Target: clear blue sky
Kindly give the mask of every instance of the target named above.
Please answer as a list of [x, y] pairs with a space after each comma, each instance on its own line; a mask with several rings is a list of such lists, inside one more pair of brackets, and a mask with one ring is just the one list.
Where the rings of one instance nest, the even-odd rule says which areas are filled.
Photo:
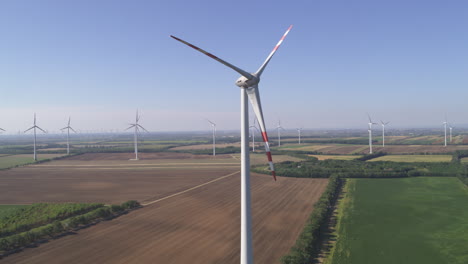
[[63, 1], [5, 0], [0, 3], [0, 126], [10, 131], [24, 130], [30, 126], [34, 112], [38, 113], [38, 125], [52, 131], [63, 127], [70, 114], [75, 128], [84, 130], [95, 129], [124, 129], [134, 117], [136, 107], [142, 112], [141, 124], [151, 131], [210, 130], [203, 118], [213, 119], [220, 129], [239, 129], [239, 88], [233, 84], [238, 77], [236, 72], [170, 38], [172, 34], [205, 49], [245, 70], [253, 72], [258, 68], [290, 24], [294, 27], [263, 74], [260, 89], [267, 125], [271, 129], [279, 117], [284, 127], [329, 128], [366, 128], [366, 111], [376, 120], [391, 121], [395, 127], [426, 126], [436, 127], [441, 124], [446, 112], [450, 121], [456, 124], [468, 124], [468, 33], [468, 2], [464, 1], [253, 1]]

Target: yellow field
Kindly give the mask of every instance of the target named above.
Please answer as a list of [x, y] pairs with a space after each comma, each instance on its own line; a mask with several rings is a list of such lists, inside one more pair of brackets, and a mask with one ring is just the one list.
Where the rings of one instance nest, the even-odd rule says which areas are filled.
[[449, 155], [387, 155], [385, 156], [379, 157], [368, 161], [374, 162], [372, 161], [383, 161], [404, 162], [450, 162], [453, 156]]

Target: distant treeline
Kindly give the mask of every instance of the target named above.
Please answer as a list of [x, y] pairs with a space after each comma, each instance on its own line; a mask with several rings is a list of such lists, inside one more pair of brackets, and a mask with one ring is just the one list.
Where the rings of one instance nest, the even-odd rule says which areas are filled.
[[[185, 153], [189, 153], [193, 154], [200, 155], [204, 154], [209, 155], [213, 153], [213, 149], [211, 148], [207, 149], [196, 149], [176, 150], [168, 150], [172, 152]], [[241, 151], [242, 150], [238, 147], [230, 146], [222, 148], [215, 148], [216, 154], [229, 154], [240, 153]]]
[[[334, 174], [344, 178], [393, 178], [404, 177], [427, 176], [441, 176], [452, 177], [456, 176], [462, 179], [466, 176], [466, 166], [460, 163], [458, 157], [458, 162], [418, 162], [410, 163], [385, 161], [369, 162], [364, 161], [386, 154], [377, 152], [376, 154], [366, 155], [359, 159], [353, 160], [318, 160], [317, 158], [311, 157], [304, 161], [296, 162], [288, 161], [276, 164], [275, 167], [277, 174], [286, 177], [313, 178], [327, 178]], [[256, 172], [268, 174], [270, 172], [263, 166], [256, 166], [251, 169]]]

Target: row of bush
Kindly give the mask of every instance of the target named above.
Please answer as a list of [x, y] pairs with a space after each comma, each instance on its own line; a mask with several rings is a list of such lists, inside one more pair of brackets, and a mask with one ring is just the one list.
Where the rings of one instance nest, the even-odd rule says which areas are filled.
[[23, 208], [18, 208], [6, 215], [0, 218], [0, 237], [3, 237], [29, 230], [33, 228], [51, 223], [57, 220], [61, 220], [88, 212], [104, 206], [103, 204], [95, 203], [90, 204], [80, 203], [52, 204], [39, 203]]
[[[213, 149], [211, 148], [207, 149], [196, 149], [176, 150], [169, 150], [169, 151], [181, 153], [189, 153], [197, 155], [201, 155], [204, 154], [208, 155], [213, 153]], [[242, 150], [238, 147], [230, 146], [222, 148], [215, 148], [216, 154], [229, 154], [240, 153], [241, 151]]]
[[72, 230], [98, 222], [104, 219], [108, 219], [113, 218], [129, 210], [139, 207], [141, 206], [137, 201], [131, 200], [119, 205], [103, 206], [83, 214], [74, 216], [60, 221], [58, 220], [48, 224], [32, 229], [28, 231], [16, 234], [6, 237], [0, 239], [0, 250], [7, 254], [10, 252], [32, 244], [42, 240], [56, 237]]
[[313, 259], [319, 251], [326, 232], [328, 218], [333, 212], [333, 206], [338, 197], [339, 191], [342, 184], [342, 179], [336, 175], [330, 177], [326, 190], [322, 194], [320, 198], [314, 206], [312, 213], [309, 217], [303, 230], [295, 244], [291, 249], [289, 253], [281, 258], [281, 262], [284, 264], [301, 264], [312, 263]]

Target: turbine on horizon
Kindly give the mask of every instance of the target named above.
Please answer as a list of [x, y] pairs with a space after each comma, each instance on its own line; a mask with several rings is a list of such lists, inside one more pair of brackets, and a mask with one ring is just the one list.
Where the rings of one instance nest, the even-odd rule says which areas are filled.
[[443, 122], [444, 128], [444, 147], [448, 146], [447, 145], [447, 124], [448, 124], [447, 120], [447, 116], [445, 114], [445, 121]]
[[70, 154], [69, 141], [70, 128], [75, 134], [76, 132], [70, 125], [71, 117], [69, 117], [68, 124], [68, 125], [60, 130], [63, 132], [63, 130], [67, 129], [67, 155], [69, 155]]
[[33, 157], [34, 161], [37, 161], [36, 144], [36, 128], [40, 130], [45, 133], [48, 133], [41, 128], [36, 125], [36, 113], [34, 113], [34, 119], [33, 126], [23, 132], [25, 133], [30, 130], [33, 129], [34, 133], [34, 140], [33, 144], [34, 152]]
[[272, 160], [261, 104], [258, 84], [259, 84], [261, 75], [269, 62], [291, 29], [291, 25], [260, 67], [255, 73], [249, 73], [199, 48], [174, 36], [171, 37], [189, 46], [234, 70], [242, 75], [236, 80], [236, 85], [241, 88], [241, 249], [240, 264], [253, 264], [253, 258], [252, 232], [251, 213], [251, 201], [250, 178], [250, 167], [249, 144], [248, 140], [249, 134], [249, 118], [247, 98], [249, 98], [259, 124], [261, 131], [271, 172], [276, 181], [276, 176]]
[[134, 124], [130, 124], [131, 126], [124, 130], [127, 130], [131, 128], [135, 128], [134, 131], [134, 142], [135, 156], [135, 160], [138, 160], [138, 145], [137, 140], [138, 142], [138, 136], [139, 128], [143, 129], [144, 131], [148, 132], [147, 130], [138, 123], [140, 118], [140, 117], [138, 114], [138, 109], [136, 112], [136, 117], [135, 122]]
[[451, 124], [449, 124], [449, 141], [451, 144], [452, 140], [452, 133], [453, 125]]
[[206, 119], [210, 124], [212, 128], [213, 140], [213, 156], [217, 155], [216, 154], [216, 124], [213, 122], [207, 119]]
[[278, 139], [278, 147], [282, 146], [281, 145], [281, 140], [280, 129], [285, 130], [281, 125], [280, 120], [278, 120], [278, 123], [276, 129], [277, 129]]
[[383, 122], [381, 119], [382, 131], [382, 147], [385, 147], [385, 126], [390, 123], [390, 121], [386, 122]]
[[372, 125], [377, 124], [377, 123], [372, 122], [371, 117], [367, 113], [369, 121], [368, 125], [369, 141], [369, 154], [370, 154], [374, 153], [372, 151]]
[[298, 131], [298, 144], [301, 144], [301, 132], [303, 128], [302, 127], [300, 128], [295, 129]]
[[255, 152], [255, 129], [259, 131], [260, 132], [256, 125], [256, 120], [254, 117], [253, 125], [249, 126], [250, 129], [251, 127], [252, 143], [252, 151]]

